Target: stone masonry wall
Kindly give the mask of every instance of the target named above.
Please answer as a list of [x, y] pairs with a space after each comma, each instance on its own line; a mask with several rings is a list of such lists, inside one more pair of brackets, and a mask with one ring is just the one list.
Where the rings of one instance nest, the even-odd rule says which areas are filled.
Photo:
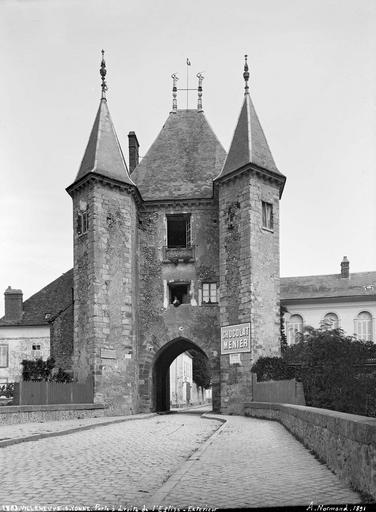
[[[221, 356], [221, 376], [222, 380], [221, 391], [221, 410], [229, 412], [234, 404], [252, 396], [251, 366], [262, 355], [279, 355], [279, 203], [278, 188], [251, 174], [245, 173], [221, 184], [219, 189], [220, 249], [220, 284], [221, 296], [220, 319], [221, 326], [251, 322], [251, 353], [241, 353], [241, 364], [230, 365], [228, 354]], [[262, 200], [273, 204], [274, 224], [273, 232], [262, 229]]]
[[[140, 292], [139, 296], [140, 374], [140, 391], [142, 402], [142, 410], [147, 411], [153, 407], [152, 399], [153, 393], [153, 367], [160, 351], [168, 342], [181, 338], [191, 341], [208, 356], [212, 370], [213, 380], [213, 403], [215, 408], [219, 409], [219, 364], [220, 340], [218, 312], [218, 305], [202, 305], [201, 300], [202, 281], [219, 282], [218, 255], [218, 216], [216, 202], [207, 203], [174, 203], [170, 205], [157, 205], [153, 210], [150, 206], [140, 214]], [[191, 239], [195, 249], [195, 262], [167, 262], [163, 260], [163, 246], [167, 246], [166, 214], [191, 213]], [[190, 304], [182, 304], [176, 308], [169, 302], [168, 284], [175, 281], [190, 283]]]
[[345, 482], [350, 485], [356, 490], [376, 498], [376, 419], [334, 411], [309, 407], [255, 402], [243, 404], [243, 414], [247, 416], [277, 420], [282, 424], [309, 449], [313, 451], [334, 472]]
[[73, 341], [73, 304], [64, 311], [58, 315], [50, 325], [51, 355], [55, 360], [55, 367], [64, 369], [66, 371], [72, 371]]
[[136, 412], [138, 405], [137, 385], [138, 381], [136, 318], [137, 312], [137, 246], [136, 233], [137, 213], [133, 197], [126, 190], [97, 183], [91, 184], [74, 196], [74, 212], [76, 217], [79, 208], [87, 204], [89, 216], [89, 229], [87, 234], [78, 236], [75, 229], [75, 262], [74, 285], [75, 293], [74, 358], [75, 372], [81, 381], [94, 374], [95, 402], [105, 403], [113, 413], [130, 414]]

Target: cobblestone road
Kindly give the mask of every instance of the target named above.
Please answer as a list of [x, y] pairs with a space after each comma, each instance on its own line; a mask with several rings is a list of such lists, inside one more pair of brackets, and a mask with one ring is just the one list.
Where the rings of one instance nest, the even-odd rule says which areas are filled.
[[279, 423], [265, 420], [232, 416], [221, 416], [228, 420], [212, 439], [198, 453], [194, 454], [181, 470], [154, 495], [148, 506], [159, 504], [183, 507], [193, 506], [202, 507], [239, 508], [308, 505], [312, 502], [316, 504], [361, 503], [360, 496], [349, 489], [324, 465], [317, 460]]
[[97, 504], [109, 506], [135, 506], [142, 507], [147, 497], [161, 487], [163, 483], [220, 425], [218, 421], [201, 419], [199, 415], [173, 415], [157, 416], [143, 420], [137, 420], [105, 426], [60, 437], [55, 437], [0, 448], [0, 505], [30, 505], [93, 506]]
[[0, 448], [0, 505], [36, 505], [132, 507], [174, 506], [178, 507], [201, 506], [226, 508], [298, 505], [340, 503], [360, 503], [360, 497], [345, 486], [323, 465], [318, 461], [277, 422], [232, 416], [224, 417], [228, 421], [223, 425], [215, 419], [203, 419], [197, 414], [180, 413], [124, 422], [66, 435]]

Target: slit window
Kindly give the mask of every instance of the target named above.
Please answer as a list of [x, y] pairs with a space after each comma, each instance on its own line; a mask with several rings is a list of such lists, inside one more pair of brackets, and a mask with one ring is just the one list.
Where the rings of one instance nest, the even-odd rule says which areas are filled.
[[217, 284], [212, 282], [213, 283], [203, 283], [202, 286], [202, 302], [206, 304], [210, 304], [217, 303]]
[[88, 229], [88, 213], [89, 212], [85, 211], [83, 212], [79, 212], [77, 216], [77, 234], [80, 235], [87, 233]]
[[262, 227], [265, 228], [269, 230], [273, 230], [273, 204], [262, 201]]
[[184, 248], [189, 247], [191, 243], [190, 228], [190, 215], [167, 215], [167, 248]]
[[170, 299], [170, 303], [176, 306], [183, 304], [190, 304], [190, 297], [189, 290], [190, 292], [190, 287], [188, 283], [180, 283], [176, 284], [171, 282], [169, 285]]

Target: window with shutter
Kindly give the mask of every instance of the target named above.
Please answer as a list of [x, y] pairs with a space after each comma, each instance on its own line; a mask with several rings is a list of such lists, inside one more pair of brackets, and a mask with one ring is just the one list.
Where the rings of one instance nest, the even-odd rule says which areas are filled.
[[372, 317], [369, 312], [364, 311], [359, 313], [355, 321], [355, 332], [358, 339], [366, 341], [373, 341], [373, 334], [372, 332], [373, 328]]
[[0, 345], [0, 366], [1, 368], [5, 368], [8, 367], [8, 345]]

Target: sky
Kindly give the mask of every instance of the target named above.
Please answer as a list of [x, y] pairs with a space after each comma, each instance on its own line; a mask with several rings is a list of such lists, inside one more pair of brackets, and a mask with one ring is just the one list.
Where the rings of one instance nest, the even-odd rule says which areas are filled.
[[[179, 87], [186, 87], [186, 57], [190, 59], [190, 87], [196, 87], [196, 73], [203, 72], [203, 105], [206, 117], [225, 149], [229, 148], [243, 99], [243, 56], [247, 52], [250, 69], [250, 93], [278, 168], [288, 177], [281, 203], [280, 236], [281, 276], [339, 273], [342, 256], [349, 256], [351, 272], [376, 270], [376, 117], [375, 113], [376, 71], [376, 2], [372, 0], [214, 0], [179, 2], [174, 0], [0, 0], [1, 108], [0, 125], [0, 292], [10, 286], [24, 290], [24, 300], [71, 268], [73, 260], [72, 203], [64, 188], [73, 183], [81, 162], [100, 99], [100, 50], [104, 48], [107, 66], [108, 105], [126, 160], [128, 152], [128, 131], [135, 130], [140, 144], [140, 155], [145, 155], [168, 116], [171, 106], [172, 72], [180, 77]], [[186, 108], [186, 97], [180, 92], [177, 107]], [[188, 107], [195, 108], [197, 98], [193, 93]], [[0, 298], [0, 315], [3, 311], [3, 302]]]

